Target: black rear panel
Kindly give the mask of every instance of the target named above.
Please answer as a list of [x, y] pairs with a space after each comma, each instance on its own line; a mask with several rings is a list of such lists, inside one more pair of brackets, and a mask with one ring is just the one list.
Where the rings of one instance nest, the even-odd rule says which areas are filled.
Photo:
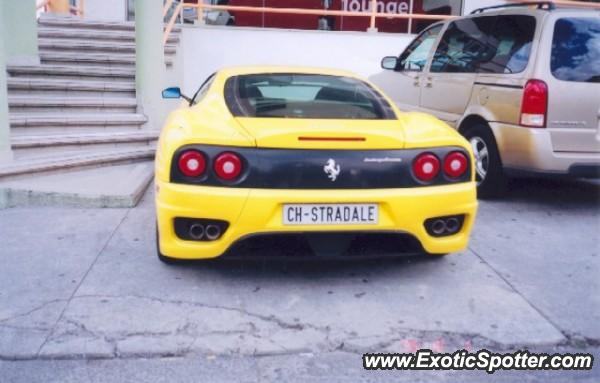
[[[431, 149], [389, 150], [332, 150], [241, 148], [201, 145], [189, 145], [179, 149], [174, 155], [171, 171], [171, 182], [176, 183], [245, 188], [278, 189], [361, 189], [404, 188], [431, 185], [449, 184], [469, 181], [471, 177], [471, 168], [459, 179], [448, 179], [442, 172], [430, 183], [421, 183], [412, 176], [412, 163], [415, 157], [425, 152], [435, 154], [443, 165], [444, 156], [451, 152], [458, 151], [466, 153], [461, 147], [443, 147]], [[243, 158], [244, 170], [239, 179], [233, 182], [225, 182], [217, 178], [212, 169], [213, 159], [223, 152], [234, 152]], [[197, 178], [186, 177], [179, 172], [177, 166], [179, 156], [185, 151], [192, 149], [197, 150], [207, 155], [207, 174]]]
[[[381, 256], [396, 256], [401, 254], [414, 255], [424, 253], [422, 245], [415, 237], [407, 233], [397, 232], [370, 232], [340, 232], [266, 233], [251, 235], [242, 238], [235, 242], [223, 255], [227, 257], [263, 257], [268, 254], [276, 254], [275, 257], [292, 257], [296, 259], [303, 256], [333, 256], [362, 257], [367, 256], [371, 258]], [[320, 242], [340, 244], [340, 248], [333, 250], [328, 254], [310, 242]], [[279, 249], [274, 253], [272, 249]]]

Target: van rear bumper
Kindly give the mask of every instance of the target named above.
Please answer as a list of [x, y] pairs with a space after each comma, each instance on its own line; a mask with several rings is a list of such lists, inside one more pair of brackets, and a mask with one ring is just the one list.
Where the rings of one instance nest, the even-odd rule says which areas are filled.
[[584, 152], [554, 152], [549, 130], [540, 128], [526, 128], [514, 125], [490, 122], [490, 126], [494, 134], [499, 150], [504, 169], [508, 174], [543, 174], [595, 178], [600, 177], [600, 153]]

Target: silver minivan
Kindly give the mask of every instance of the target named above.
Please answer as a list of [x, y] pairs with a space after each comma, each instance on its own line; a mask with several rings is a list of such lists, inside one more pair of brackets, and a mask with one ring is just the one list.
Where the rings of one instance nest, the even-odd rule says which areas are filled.
[[430, 113], [456, 128], [471, 142], [476, 159], [476, 168], [480, 197], [497, 196], [503, 189], [507, 175], [526, 174], [547, 174], [580, 177], [600, 177], [600, 9], [555, 8], [552, 3], [543, 3], [515, 4], [478, 9], [468, 16], [433, 24], [417, 36], [399, 57], [391, 56], [381, 60], [384, 71], [371, 77], [372, 81], [384, 90], [402, 110]]

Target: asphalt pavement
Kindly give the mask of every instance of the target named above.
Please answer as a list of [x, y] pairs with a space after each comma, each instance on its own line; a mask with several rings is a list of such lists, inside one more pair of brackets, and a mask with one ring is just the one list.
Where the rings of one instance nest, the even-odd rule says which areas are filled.
[[513, 181], [505, 199], [482, 202], [468, 250], [440, 258], [377, 255], [355, 259], [325, 259], [306, 256], [301, 249], [277, 248], [257, 249], [234, 259], [166, 265], [155, 259], [153, 193], [148, 193], [137, 208], [129, 209], [18, 208], [0, 210], [0, 382], [113, 382], [123, 381], [266, 382], [449, 381], [600, 382], [600, 366], [585, 372], [498, 372], [491, 376], [483, 372], [369, 372], [362, 369], [361, 355], [365, 352], [408, 352], [422, 347], [450, 353], [458, 349], [508, 351], [522, 349], [549, 352], [589, 352], [600, 356], [600, 186], [594, 182], [522, 179]]

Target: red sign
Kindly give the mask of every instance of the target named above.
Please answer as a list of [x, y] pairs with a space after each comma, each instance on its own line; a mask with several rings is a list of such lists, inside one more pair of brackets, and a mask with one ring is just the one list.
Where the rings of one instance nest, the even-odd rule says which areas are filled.
[[[372, 0], [219, 0], [220, 5], [285, 8], [294, 8], [326, 10], [340, 10], [354, 12], [364, 12], [366, 17], [346, 16], [327, 16], [265, 13], [234, 11], [230, 12], [231, 16], [231, 25], [250, 27], [283, 28], [292, 29], [351, 31], [366, 31], [370, 25], [369, 15], [372, 5]], [[423, 0], [377, 0], [377, 9], [378, 13], [396, 14], [425, 13], [422, 8]], [[382, 32], [400, 32], [405, 33], [409, 32], [409, 21], [405, 19], [377, 18], [376, 28]], [[428, 25], [432, 22], [413, 20], [410, 31], [414, 33]], [[450, 14], [451, 9], [448, 5], [426, 12], [432, 14]]]

